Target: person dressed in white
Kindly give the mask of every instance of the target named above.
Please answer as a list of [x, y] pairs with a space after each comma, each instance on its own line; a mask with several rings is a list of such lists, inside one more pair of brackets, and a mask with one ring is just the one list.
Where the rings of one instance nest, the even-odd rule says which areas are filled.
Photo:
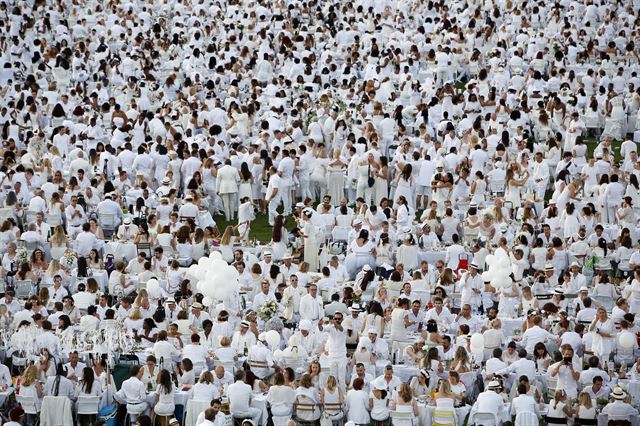
[[471, 422], [476, 413], [494, 413], [497, 419], [502, 418], [502, 414], [504, 409], [503, 398], [497, 393], [501, 386], [500, 382], [493, 380], [487, 384], [487, 390], [479, 394], [474, 404], [473, 404], [469, 418], [469, 422]]
[[603, 307], [599, 307], [596, 316], [589, 326], [589, 331], [593, 334], [592, 347], [593, 352], [601, 359], [608, 360], [610, 354], [613, 350], [615, 345], [615, 341], [614, 337], [616, 333], [615, 327], [612, 320], [608, 318], [607, 312]]
[[229, 401], [229, 410], [231, 415], [236, 418], [251, 418], [254, 425], [259, 425], [262, 414], [262, 410], [251, 406], [252, 390], [251, 386], [244, 382], [246, 374], [242, 369], [235, 373], [235, 383], [228, 386], [227, 394]]
[[346, 338], [346, 331], [342, 324], [344, 316], [341, 312], [337, 312], [332, 319], [330, 324], [322, 326], [322, 332], [328, 335], [325, 345], [325, 351], [327, 352], [330, 365], [331, 374], [337, 379], [339, 384], [344, 385], [346, 378], [347, 357]]
[[310, 284], [308, 288], [308, 293], [300, 299], [300, 319], [311, 321], [315, 325], [324, 315], [323, 300], [318, 294], [317, 284]]
[[142, 380], [143, 370], [140, 365], [132, 365], [129, 370], [131, 377], [123, 382], [120, 390], [116, 394], [115, 398], [119, 402], [127, 405], [127, 410], [134, 412], [143, 412], [148, 415], [149, 407], [147, 400], [146, 386]]
[[227, 159], [222, 167], [217, 171], [216, 190], [222, 199], [226, 221], [230, 221], [234, 220], [236, 203], [235, 198], [239, 188], [240, 177], [237, 169], [231, 165], [231, 161]]
[[627, 393], [623, 389], [616, 385], [611, 394], [611, 397], [614, 401], [608, 404], [603, 408], [602, 413], [608, 416], [608, 419], [613, 420], [628, 420], [632, 418], [636, 418], [639, 414], [638, 410], [636, 409], [628, 403], [624, 401], [627, 397]]

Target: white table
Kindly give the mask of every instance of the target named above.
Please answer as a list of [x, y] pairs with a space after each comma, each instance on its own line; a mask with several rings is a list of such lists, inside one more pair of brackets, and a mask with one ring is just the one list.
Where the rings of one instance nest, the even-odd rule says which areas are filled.
[[92, 269], [92, 278], [94, 278], [97, 282], [101, 291], [104, 292], [106, 287], [108, 286], [108, 276], [107, 271], [103, 269], [101, 270]]
[[115, 260], [121, 260], [126, 259], [127, 261], [132, 259], [137, 256], [137, 250], [135, 244], [126, 242], [112, 241], [105, 244], [105, 256], [110, 254], [113, 255]]
[[[418, 372], [418, 368], [414, 366], [400, 365], [393, 365], [393, 375], [399, 377], [403, 383], [409, 383], [412, 377], [417, 376]], [[376, 363], [376, 377], [383, 375], [385, 367], [391, 362], [383, 360], [378, 360]]]
[[523, 322], [525, 318], [499, 318], [502, 324], [502, 329], [505, 336], [510, 336], [514, 335], [514, 331], [517, 327], [517, 329], [521, 329]]
[[[426, 260], [429, 265], [434, 265], [436, 261], [440, 260], [444, 261], [446, 256], [446, 247], [443, 247], [437, 250], [426, 250], [418, 252], [418, 258], [419, 262]], [[473, 257], [471, 253], [465, 251], [464, 254], [471, 259]]]
[[179, 390], [174, 393], [174, 401], [175, 405], [182, 405], [185, 409], [186, 410], [186, 406], [189, 399], [191, 399], [192, 393], [192, 389], [190, 389], [186, 391], [184, 390]]
[[[435, 410], [436, 406], [421, 402], [418, 403], [420, 425], [425, 426], [430, 426], [432, 423], [432, 417]], [[461, 407], [456, 407], [455, 409], [456, 425], [464, 425], [464, 420], [471, 410], [471, 406], [466, 405]]]

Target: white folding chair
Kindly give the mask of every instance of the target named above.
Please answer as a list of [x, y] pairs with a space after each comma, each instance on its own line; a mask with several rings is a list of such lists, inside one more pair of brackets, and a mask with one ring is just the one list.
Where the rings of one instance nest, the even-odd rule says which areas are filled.
[[97, 416], [99, 412], [99, 408], [101, 397], [99, 396], [78, 396], [76, 406], [77, 411], [77, 415]]
[[495, 413], [476, 412], [473, 418], [473, 424], [477, 426], [497, 426], [497, 419]]
[[515, 426], [539, 426], [539, 421], [538, 416], [532, 412], [525, 411], [517, 414], [515, 422]]
[[390, 411], [393, 426], [413, 426], [413, 413], [406, 412]]

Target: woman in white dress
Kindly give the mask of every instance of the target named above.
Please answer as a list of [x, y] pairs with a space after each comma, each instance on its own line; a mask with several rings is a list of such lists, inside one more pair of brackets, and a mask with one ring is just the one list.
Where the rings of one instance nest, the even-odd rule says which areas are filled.
[[283, 259], [287, 252], [287, 240], [288, 232], [284, 224], [285, 222], [284, 216], [278, 215], [275, 219], [273, 228], [272, 233], [271, 245], [272, 249], [273, 261], [279, 261]]
[[358, 377], [353, 380], [352, 389], [348, 391], [345, 400], [348, 416], [348, 421], [363, 425], [369, 424], [370, 418], [368, 409], [369, 407], [369, 400], [367, 392], [363, 390], [364, 384], [364, 380]]
[[518, 166], [516, 163], [512, 163], [511, 167], [507, 171], [505, 177], [506, 190], [505, 193], [505, 201], [509, 201], [512, 203], [513, 209], [518, 209], [521, 204], [521, 191], [523, 186], [527, 183], [529, 176], [529, 170], [525, 171], [521, 178], [516, 177], [516, 173], [519, 173]]
[[596, 419], [596, 408], [593, 404], [591, 397], [587, 392], [581, 392], [578, 396], [578, 406], [575, 412], [575, 418], [584, 419]]
[[238, 200], [242, 200], [246, 196], [249, 200], [253, 200], [253, 176], [251, 172], [247, 163], [243, 162], [239, 171], [240, 180], [238, 194]]
[[313, 211], [308, 210], [303, 212], [300, 236], [304, 239], [304, 261], [309, 264], [309, 270], [313, 272], [317, 272], [319, 265], [319, 258], [318, 254], [320, 242], [318, 239], [318, 228], [312, 223], [311, 218]]
[[627, 298], [629, 302], [629, 313], [636, 314], [640, 313], [640, 272], [637, 268], [634, 273], [634, 277], [627, 291], [628, 295]]
[[554, 397], [550, 402], [548, 408], [548, 416], [556, 418], [564, 418], [568, 419], [573, 416], [573, 412], [565, 390], [560, 388], [561, 389], [556, 389]]
[[608, 318], [607, 312], [605, 308], [599, 306], [596, 316], [589, 326], [589, 331], [592, 332], [592, 349], [595, 355], [596, 355], [603, 360], [608, 360], [611, 352], [614, 348], [615, 344], [614, 338], [616, 334], [615, 326], [612, 320]]
[[565, 209], [562, 213], [560, 221], [564, 225], [560, 228], [560, 232], [563, 233], [565, 239], [577, 234], [580, 227], [580, 225], [574, 203], [568, 202]]
[[398, 301], [398, 306], [392, 310], [391, 317], [391, 330], [390, 337], [391, 341], [404, 342], [408, 340], [406, 327], [409, 325], [408, 312], [410, 302], [407, 298], [403, 298]]
[[373, 174], [375, 181], [373, 189], [374, 204], [379, 205], [383, 198], [388, 198], [389, 193], [388, 180], [388, 161], [387, 157], [381, 156], [379, 160], [376, 164]]
[[357, 169], [356, 196], [358, 198], [363, 197], [365, 204], [369, 205], [371, 202], [373, 194], [373, 187], [369, 185], [369, 178], [373, 178], [374, 169], [372, 164], [375, 164], [374, 158], [372, 153], [369, 153], [366, 159], [363, 159], [359, 161]]
[[402, 263], [405, 271], [411, 271], [417, 268], [418, 264], [418, 247], [412, 234], [406, 234], [402, 245], [398, 247], [397, 256], [397, 262], [398, 264]]
[[326, 182], [326, 187], [327, 189], [326, 194], [331, 196], [331, 201], [334, 206], [338, 205], [344, 196], [345, 179], [344, 174], [345, 166], [340, 159], [340, 148], [333, 151], [333, 159], [326, 165], [320, 166], [317, 159], [314, 167], [314, 171], [312, 174], [312, 181], [315, 174], [320, 173], [317, 169], [319, 167], [323, 167], [326, 171], [322, 176], [323, 182]]
[[487, 191], [487, 183], [481, 170], [475, 173], [475, 179], [472, 181], [470, 189], [471, 197], [471, 204], [475, 204], [479, 206], [484, 205], [485, 199], [485, 195]]
[[[411, 164], [406, 164], [396, 179], [396, 185], [397, 185], [394, 197], [397, 200], [400, 196], [404, 196], [410, 209], [414, 209], [415, 207], [414, 187], [412, 175], [412, 168]], [[396, 204], [394, 207], [397, 207], [397, 201]]]
[[364, 265], [369, 265], [372, 269], [375, 268], [375, 245], [369, 239], [369, 232], [364, 229], [360, 231], [358, 237], [349, 245], [349, 253], [345, 260], [345, 266], [349, 275], [349, 279], [354, 279], [357, 273], [361, 270]]
[[610, 91], [606, 104], [607, 115], [605, 119], [605, 126], [601, 136], [601, 140], [608, 136], [618, 140], [623, 139], [626, 133], [626, 116], [624, 99], [622, 95], [618, 95], [614, 91]]
[[159, 416], [173, 416], [175, 410], [174, 393], [175, 390], [171, 378], [171, 374], [166, 370], [164, 369], [159, 372], [157, 381], [158, 385], [156, 391], [156, 403], [154, 407], [154, 413]]
[[325, 387], [320, 389], [320, 402], [323, 406], [323, 411], [329, 415], [332, 421], [342, 420], [343, 414], [342, 408], [345, 400], [342, 388], [337, 386], [337, 381], [335, 376], [331, 375], [327, 378]]
[[419, 413], [417, 402], [413, 397], [410, 385], [407, 383], [402, 383], [399, 388], [397, 392], [396, 398], [390, 402], [391, 409], [397, 412], [407, 413], [411, 413], [413, 416], [412, 422], [416, 423], [415, 422], [417, 417]]

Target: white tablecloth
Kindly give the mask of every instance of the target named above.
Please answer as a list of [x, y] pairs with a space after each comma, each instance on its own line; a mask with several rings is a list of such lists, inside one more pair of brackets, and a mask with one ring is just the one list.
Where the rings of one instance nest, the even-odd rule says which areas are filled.
[[121, 260], [126, 259], [127, 261], [132, 259], [136, 257], [137, 253], [135, 244], [131, 243], [126, 243], [115, 241], [111, 241], [113, 242], [108, 242], [105, 246], [105, 256], [109, 254], [113, 255], [115, 260]]
[[185, 411], [186, 409], [187, 402], [190, 398], [191, 400], [192, 390], [185, 391], [183, 390], [179, 390], [174, 393], [174, 399], [175, 405], [181, 405], [185, 407]]
[[515, 319], [507, 318], [499, 318], [502, 324], [502, 329], [505, 336], [510, 336], [514, 335], [514, 331], [516, 328], [521, 330], [522, 325], [525, 318], [513, 318]]
[[[399, 377], [403, 383], [409, 383], [412, 377], [417, 376], [418, 372], [418, 368], [413, 366], [397, 365], [393, 365], [393, 375]], [[376, 378], [384, 374], [384, 369], [389, 363], [390, 361], [378, 360], [376, 364]]]
[[[421, 261], [425, 260], [431, 265], [435, 264], [436, 261], [440, 260], [444, 261], [446, 256], [446, 248], [442, 248], [438, 250], [427, 250], [418, 252], [418, 260]], [[463, 253], [471, 258], [472, 258], [472, 254], [468, 252]]]
[[[436, 407], [435, 405], [431, 405], [424, 403], [418, 403], [420, 426], [430, 426], [432, 423], [432, 417]], [[455, 408], [456, 424], [459, 425], [464, 425], [464, 420], [471, 410], [471, 406], [466, 405], [462, 407]]]
[[101, 291], [104, 292], [105, 289], [108, 285], [108, 275], [106, 270], [100, 270], [92, 269], [92, 276], [97, 282]]

